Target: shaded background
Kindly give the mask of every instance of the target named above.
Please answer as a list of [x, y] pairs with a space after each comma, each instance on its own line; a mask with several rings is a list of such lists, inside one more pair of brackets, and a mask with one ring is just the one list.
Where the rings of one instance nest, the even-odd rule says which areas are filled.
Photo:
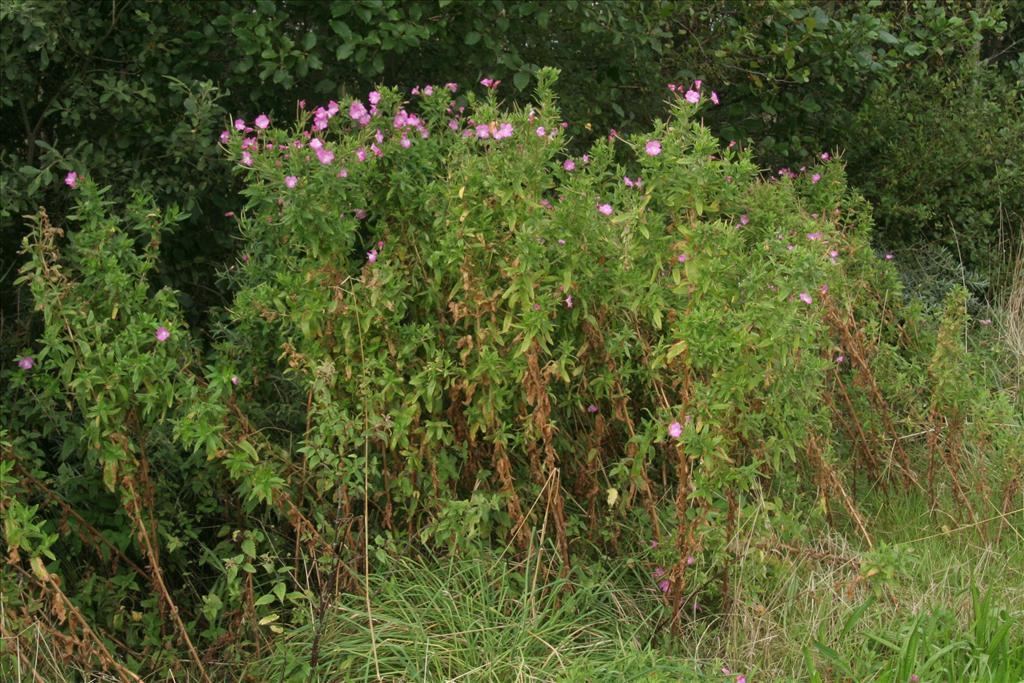
[[58, 223], [69, 204], [61, 179], [69, 169], [91, 174], [120, 201], [140, 190], [185, 209], [191, 217], [164, 240], [161, 278], [179, 290], [194, 325], [202, 326], [206, 308], [226, 301], [214, 275], [232, 254], [232, 224], [223, 214], [238, 207], [237, 187], [217, 146], [217, 136], [234, 115], [250, 119], [263, 111], [279, 123], [294, 117], [298, 99], [316, 105], [365, 92], [377, 83], [404, 87], [453, 81], [474, 88], [481, 77], [500, 78], [503, 97], [527, 103], [540, 66], [560, 67], [559, 93], [570, 133], [581, 147], [613, 127], [625, 132], [644, 127], [666, 111], [668, 82], [688, 84], [697, 77], [719, 92], [723, 105], [707, 112], [707, 121], [720, 136], [752, 146], [767, 174], [782, 166], [798, 167], [825, 149], [842, 154], [854, 185], [874, 204], [881, 246], [896, 250], [907, 281], [930, 300], [938, 302], [951, 284], [966, 281], [977, 301], [994, 295], [1001, 286], [1024, 220], [1024, 56], [1024, 3], [1019, 0], [851, 2], [613, 0], [582, 2], [416, 0], [143, 2], [139, 0], [3, 0], [0, 6], [2, 65], [0, 169], [0, 284], [3, 288], [0, 337], [6, 359], [29, 337], [31, 315], [25, 293], [14, 287], [25, 215], [44, 205]]

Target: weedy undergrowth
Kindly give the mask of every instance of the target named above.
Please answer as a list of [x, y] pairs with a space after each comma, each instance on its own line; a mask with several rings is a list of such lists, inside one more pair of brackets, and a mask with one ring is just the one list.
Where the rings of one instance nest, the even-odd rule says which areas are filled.
[[764, 542], [800, 545], [804, 528], [790, 514], [803, 506], [872, 549], [877, 543], [856, 487], [884, 487], [894, 499], [928, 487], [937, 513], [965, 513], [985, 535], [1006, 527], [1017, 496], [1000, 474], [1020, 470], [1020, 416], [997, 388], [952, 379], [971, 378], [952, 305], [938, 331], [904, 298], [895, 269], [872, 250], [870, 209], [846, 185], [841, 162], [824, 153], [809, 170], [766, 181], [743, 150], [721, 145], [697, 119], [709, 96], [697, 84], [671, 104], [670, 117], [645, 135], [601, 140], [584, 156], [569, 158], [553, 90], [555, 71], [543, 69], [532, 109], [503, 110], [495, 83], [455, 104], [445, 87], [421, 91], [413, 104], [391, 90], [301, 113], [293, 129], [274, 125], [266, 115], [236, 122], [221, 138], [247, 188], [238, 212], [239, 258], [222, 276], [234, 299], [206, 338], [189, 331], [172, 291], [152, 285], [161, 234], [182, 217], [139, 198], [117, 216], [89, 177], [68, 177], [79, 207], [65, 230], [37, 214], [22, 273], [40, 314], [38, 339], [4, 375], [3, 477], [5, 634], [40, 627], [60, 646], [61, 655], [127, 680], [149, 671], [189, 667], [200, 677], [227, 645], [261, 655], [277, 633], [322, 627], [324, 615], [346, 594], [361, 594], [372, 635], [372, 567], [390, 555], [453, 551], [478, 543], [508, 545], [515, 558], [527, 555], [532, 537], [558, 551], [538, 579], [566, 601], [578, 588], [567, 580], [577, 562], [646, 552], [670, 616], [661, 627], [678, 634], [688, 629], [687, 605], [726, 613], [735, 599], [730, 568], [749, 559], [734, 532], [769, 500], [785, 501], [762, 518]]

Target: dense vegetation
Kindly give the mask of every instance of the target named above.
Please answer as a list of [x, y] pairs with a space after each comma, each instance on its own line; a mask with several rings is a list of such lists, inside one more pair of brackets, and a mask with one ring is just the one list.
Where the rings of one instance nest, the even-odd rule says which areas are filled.
[[[1018, 680], [1024, 673], [1021, 579], [1024, 292], [1021, 256], [1024, 138], [1020, 4], [844, 3], [421, 2], [128, 4], [3, 2], [3, 124], [24, 133], [3, 142], [4, 367], [0, 369], [0, 509], [4, 514], [0, 674], [72, 680], [87, 671], [120, 679], [478, 680], [736, 677], [872, 680]], [[792, 645], [759, 650], [773, 623], [793, 633]], [[802, 581], [833, 587], [794, 601]]]

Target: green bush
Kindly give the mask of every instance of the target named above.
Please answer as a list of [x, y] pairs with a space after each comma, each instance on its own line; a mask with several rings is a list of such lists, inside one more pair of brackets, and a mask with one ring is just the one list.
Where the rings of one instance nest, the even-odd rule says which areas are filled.
[[[847, 188], [841, 163], [825, 160], [802, 173], [763, 181], [748, 153], [722, 146], [695, 118], [708, 103], [710, 83], [681, 95], [650, 133], [598, 141], [585, 155], [567, 156], [567, 139], [553, 95], [554, 70], [541, 70], [533, 106], [503, 110], [494, 87], [467, 94], [465, 111], [440, 84], [404, 103], [395, 89], [302, 111], [294, 130], [250, 114], [224, 137], [224, 149], [244, 187], [245, 205], [236, 209], [242, 255], [222, 276], [233, 303], [218, 315], [208, 347], [190, 332], [173, 291], [154, 282], [162, 232], [183, 218], [138, 198], [117, 218], [102, 190], [87, 176], [66, 179], [77, 205], [67, 237], [41, 212], [26, 244], [23, 274], [41, 318], [41, 335], [4, 374], [3, 499], [8, 566], [3, 585], [21, 619], [72, 639], [74, 655], [94, 666], [150, 671], [237, 645], [257, 647], [275, 632], [312, 622], [332, 593], [357, 589], [371, 563], [396, 552], [441, 552], [499, 543], [520, 554], [536, 543], [552, 545], [559, 575], [585, 557], [642, 554], [657, 575], [676, 627], [693, 600], [715, 611], [728, 604], [727, 568], [739, 551], [729, 539], [757, 501], [774, 501], [765, 523], [775, 540], [799, 537], [806, 521], [822, 515], [872, 545], [871, 532], [850, 491], [857, 478], [901, 488], [923, 483], [928, 459], [902, 448], [900, 436], [918, 431], [932, 402], [961, 400], [954, 393], [933, 397], [922, 377], [956, 372], [955, 336], [937, 336], [902, 298], [894, 267], [870, 248], [870, 208]], [[926, 480], [934, 496], [955, 516], [997, 493], [972, 486], [972, 470], [948, 464], [971, 453], [959, 430], [942, 453], [948, 474]], [[1019, 417], [1003, 413], [987, 437], [1020, 428]], [[981, 389], [962, 409], [967, 416], [992, 397]], [[816, 499], [819, 513], [793, 513]]]
[[[961, 282], [964, 266], [975, 296], [987, 295], [990, 282], [1012, 259], [1024, 233], [1024, 168], [1024, 96], [1019, 85], [976, 61], [964, 60], [950, 68], [935, 72], [914, 70], [895, 88], [880, 89], [867, 100], [851, 127], [846, 158], [861, 190], [875, 207], [876, 222], [888, 243], [906, 245], [901, 254], [913, 258], [915, 252], [921, 256], [922, 288], [936, 282]], [[948, 255], [941, 272], [935, 272], [938, 251]]]

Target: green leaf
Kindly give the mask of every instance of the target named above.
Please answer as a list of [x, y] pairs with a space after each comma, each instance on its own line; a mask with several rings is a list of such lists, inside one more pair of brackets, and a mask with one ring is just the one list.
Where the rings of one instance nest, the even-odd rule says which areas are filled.
[[518, 90], [523, 91], [529, 83], [530, 79], [530, 73], [523, 71], [518, 71], [513, 78], [513, 83]]
[[471, 31], [466, 34], [464, 40], [465, 44], [471, 46], [477, 44], [481, 38], [481, 34], [475, 31]]
[[276, 600], [276, 596], [272, 593], [269, 593], [262, 596], [255, 600], [253, 604], [258, 607], [267, 605], [272, 603]]
[[348, 60], [352, 55], [356, 46], [354, 43], [344, 43], [338, 46], [335, 53], [336, 60], [341, 61]]
[[334, 32], [336, 34], [344, 40], [347, 40], [352, 37], [352, 32], [348, 25], [344, 21], [338, 20], [330, 20], [329, 25]]
[[925, 53], [928, 49], [923, 45], [916, 42], [912, 42], [905, 46], [904, 51], [905, 54], [910, 57], [916, 57]]

